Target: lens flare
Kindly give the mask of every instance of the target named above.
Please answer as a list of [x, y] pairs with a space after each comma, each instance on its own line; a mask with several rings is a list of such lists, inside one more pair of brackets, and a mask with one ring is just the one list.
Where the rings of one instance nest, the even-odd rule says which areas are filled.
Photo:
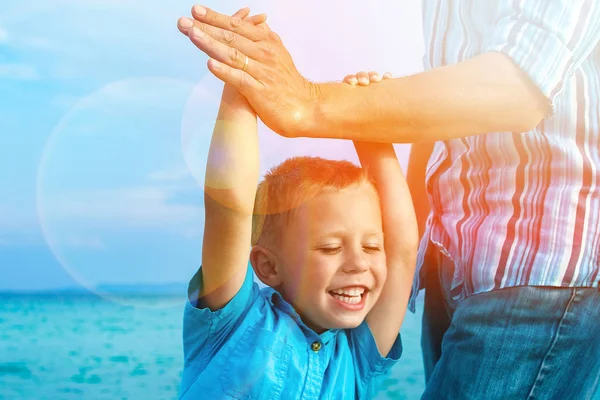
[[[37, 186], [37, 206], [40, 225], [49, 248], [66, 271], [88, 291], [122, 304], [156, 308], [180, 305], [185, 295], [185, 284], [200, 264], [203, 218], [203, 191], [194, 178], [202, 175], [200, 167], [210, 139], [210, 131], [205, 131], [202, 123], [214, 118], [218, 104], [207, 97], [197, 99], [192, 95], [199, 90], [193, 83], [162, 77], [150, 77], [124, 80], [111, 83], [77, 101], [64, 116], [49, 136], [38, 167]], [[201, 132], [194, 148], [198, 153], [182, 154], [181, 143], [190, 121], [194, 123], [193, 132]]]

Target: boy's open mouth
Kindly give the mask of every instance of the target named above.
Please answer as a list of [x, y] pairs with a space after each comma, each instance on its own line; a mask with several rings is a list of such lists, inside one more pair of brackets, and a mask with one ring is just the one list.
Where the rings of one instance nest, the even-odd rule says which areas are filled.
[[348, 287], [329, 291], [329, 294], [334, 298], [342, 303], [352, 306], [358, 305], [362, 303], [365, 296], [368, 291], [365, 287], [359, 286], [355, 287]]

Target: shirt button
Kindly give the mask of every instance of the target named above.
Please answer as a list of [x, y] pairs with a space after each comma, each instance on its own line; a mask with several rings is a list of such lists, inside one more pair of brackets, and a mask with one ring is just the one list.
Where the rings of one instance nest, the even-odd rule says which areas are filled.
[[321, 348], [321, 343], [317, 341], [316, 341], [312, 343], [311, 347], [314, 352], [318, 352]]

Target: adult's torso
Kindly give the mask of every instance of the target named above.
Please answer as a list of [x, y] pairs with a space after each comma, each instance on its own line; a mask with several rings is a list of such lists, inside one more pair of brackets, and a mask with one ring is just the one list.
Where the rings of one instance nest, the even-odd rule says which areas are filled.
[[[456, 265], [452, 294], [459, 297], [503, 287], [524, 285], [565, 286], [597, 286], [599, 281], [600, 247], [600, 149], [599, 132], [600, 110], [600, 46], [596, 44], [588, 47], [586, 56], [572, 66], [572, 75], [556, 87], [546, 88], [553, 101], [554, 113], [530, 132], [501, 132], [437, 142], [427, 168], [427, 189], [432, 209], [418, 258], [422, 264], [426, 251], [437, 248], [452, 258]], [[590, 1], [533, 1], [423, 0], [425, 50], [424, 61], [425, 69], [458, 63], [488, 51], [502, 51], [502, 35], [521, 44], [520, 60], [527, 65], [530, 55], [545, 54], [535, 47], [541, 43], [539, 32], [556, 24], [571, 24], [574, 29], [557, 39], [566, 41], [566, 48], [577, 40], [577, 26], [594, 21], [565, 20], [564, 14], [547, 7], [549, 3], [581, 8], [579, 15], [583, 19]], [[525, 28], [518, 20], [525, 14], [530, 14], [542, 21], [541, 28]], [[557, 49], [547, 53], [547, 63], [560, 62], [566, 53]], [[543, 75], [547, 70], [531, 68], [533, 75]], [[531, 76], [536, 81], [551, 81], [547, 76]], [[532, 57], [530, 67], [539, 61]]]

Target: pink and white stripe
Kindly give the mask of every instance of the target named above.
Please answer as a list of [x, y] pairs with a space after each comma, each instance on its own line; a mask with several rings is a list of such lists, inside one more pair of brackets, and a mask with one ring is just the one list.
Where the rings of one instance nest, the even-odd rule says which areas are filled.
[[[418, 267], [422, 267], [428, 251], [438, 249], [451, 257], [456, 265], [452, 293], [455, 299], [499, 288], [525, 285], [567, 287], [597, 287], [600, 279], [600, 56], [600, 1], [590, 0], [423, 0], [426, 50], [424, 60], [426, 69], [457, 63], [489, 51], [498, 51], [508, 55], [521, 67], [552, 103], [552, 114], [534, 129], [526, 133], [502, 132], [437, 142], [427, 168], [427, 188], [432, 208], [419, 252]], [[411, 308], [420, 284], [420, 274], [416, 275]]]

